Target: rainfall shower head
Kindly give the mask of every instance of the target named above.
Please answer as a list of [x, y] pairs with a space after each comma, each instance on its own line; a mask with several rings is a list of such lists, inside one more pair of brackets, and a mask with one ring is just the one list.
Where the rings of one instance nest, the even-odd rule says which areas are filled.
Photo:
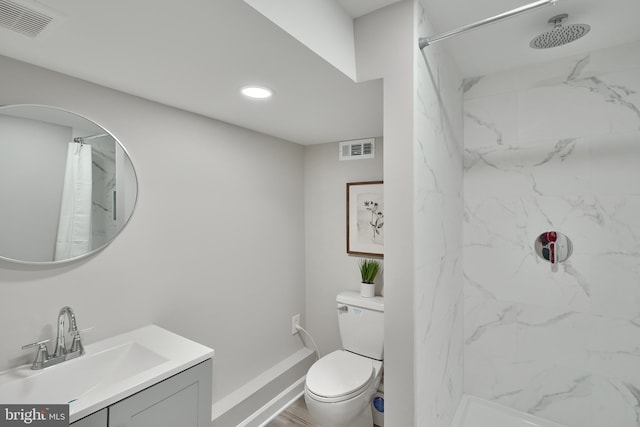
[[573, 24], [565, 26], [562, 25], [562, 21], [569, 16], [566, 14], [561, 14], [553, 17], [548, 20], [549, 23], [555, 25], [553, 29], [537, 36], [529, 44], [531, 48], [538, 49], [543, 49], [561, 46], [574, 41], [584, 36], [589, 32], [591, 27], [586, 24]]

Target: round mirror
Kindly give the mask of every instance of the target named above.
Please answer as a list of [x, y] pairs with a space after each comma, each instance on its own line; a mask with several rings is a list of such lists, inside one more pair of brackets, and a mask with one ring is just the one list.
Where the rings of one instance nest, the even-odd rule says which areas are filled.
[[0, 212], [0, 258], [16, 262], [44, 264], [65, 262], [86, 256], [107, 246], [126, 225], [132, 214], [137, 200], [137, 178], [132, 162], [122, 144], [105, 129], [94, 122], [77, 114], [55, 107], [36, 105], [12, 105], [0, 107], [0, 197], [2, 208]]

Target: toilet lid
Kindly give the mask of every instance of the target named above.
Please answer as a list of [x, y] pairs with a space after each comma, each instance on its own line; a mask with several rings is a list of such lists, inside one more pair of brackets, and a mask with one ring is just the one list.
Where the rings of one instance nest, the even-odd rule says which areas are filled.
[[306, 385], [309, 391], [318, 396], [328, 398], [335, 398], [352, 394], [367, 386], [375, 375], [375, 371], [373, 365], [372, 360], [343, 350], [338, 350], [322, 358], [318, 361], [309, 369], [306, 379]]

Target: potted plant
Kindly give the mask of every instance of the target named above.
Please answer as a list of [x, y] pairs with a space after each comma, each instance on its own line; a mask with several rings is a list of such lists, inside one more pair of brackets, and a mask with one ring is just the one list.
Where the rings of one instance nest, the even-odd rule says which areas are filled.
[[375, 294], [375, 286], [374, 281], [380, 268], [380, 264], [378, 261], [371, 259], [361, 259], [359, 262], [359, 268], [361, 275], [361, 287], [360, 292], [361, 296], [366, 297], [373, 297]]

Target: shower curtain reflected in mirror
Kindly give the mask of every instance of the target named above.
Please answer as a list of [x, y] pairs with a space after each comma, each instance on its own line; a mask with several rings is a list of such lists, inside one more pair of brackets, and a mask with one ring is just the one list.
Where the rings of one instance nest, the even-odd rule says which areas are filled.
[[66, 167], [55, 252], [54, 260], [61, 260], [73, 258], [87, 253], [91, 250], [92, 240], [92, 159], [91, 145], [71, 142], [68, 146]]

